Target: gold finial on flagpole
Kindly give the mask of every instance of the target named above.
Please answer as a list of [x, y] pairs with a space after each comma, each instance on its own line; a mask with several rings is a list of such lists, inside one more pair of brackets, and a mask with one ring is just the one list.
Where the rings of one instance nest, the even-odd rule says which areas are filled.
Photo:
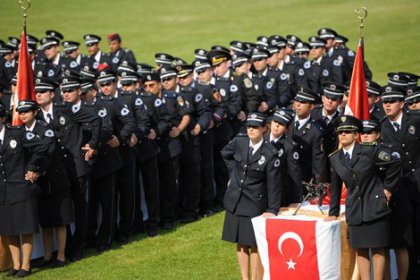
[[362, 7], [354, 10], [354, 11], [357, 15], [357, 19], [358, 17], [360, 21], [360, 35], [363, 36], [364, 24], [364, 19], [367, 17], [368, 13], [367, 9], [366, 7]]
[[27, 15], [27, 11], [31, 6], [31, 0], [17, 0], [21, 5], [21, 9], [22, 9], [24, 13], [23, 14], [23, 21], [24, 19], [23, 25], [24, 31], [26, 34], [26, 29]]

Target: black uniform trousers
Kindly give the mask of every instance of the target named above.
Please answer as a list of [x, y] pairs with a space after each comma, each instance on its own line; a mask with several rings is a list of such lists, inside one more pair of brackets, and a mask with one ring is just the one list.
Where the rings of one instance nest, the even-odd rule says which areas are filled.
[[[158, 165], [157, 156], [155, 156], [143, 161], [138, 161], [139, 169], [138, 167], [138, 172], [141, 172], [141, 177], [142, 177], [144, 193], [148, 211], [148, 221], [147, 223], [149, 228], [153, 228], [157, 227], [160, 221], [160, 207], [159, 176], [159, 172]], [[135, 217], [136, 223], [140, 223], [140, 218], [143, 219], [143, 216], [141, 210], [141, 199], [140, 184], [136, 184], [136, 192], [135, 196], [136, 198], [135, 213], [136, 213]], [[140, 178], [137, 175], [136, 178]]]
[[75, 212], [75, 229], [74, 233], [69, 235], [70, 241], [70, 245], [74, 250], [79, 250], [84, 248], [86, 239], [88, 223], [88, 211], [90, 196], [90, 173], [77, 177], [75, 168], [74, 167], [74, 163], [72, 159], [70, 159], [65, 161], [71, 184], [71, 193], [73, 201]]
[[119, 150], [123, 161], [123, 167], [116, 173], [118, 200], [118, 205], [120, 220], [118, 224], [118, 230], [117, 234], [126, 237], [128, 237], [133, 225], [134, 219], [135, 191], [135, 186], [136, 166], [135, 151], [131, 147], [127, 146], [120, 146]]
[[[116, 194], [116, 178], [114, 173], [112, 173], [99, 178], [92, 178], [91, 183], [91, 198], [89, 204], [89, 221], [88, 238], [95, 238], [95, 245], [99, 246], [103, 245], [110, 246], [115, 232], [116, 214], [117, 210], [116, 203], [117, 205]], [[99, 206], [102, 212], [102, 217], [98, 230], [98, 214]], [[97, 230], [98, 234], [96, 235]]]
[[180, 177], [180, 200], [183, 217], [196, 218], [198, 214], [200, 199], [200, 191], [201, 187], [200, 176], [200, 161], [201, 161], [199, 137], [184, 133], [180, 138], [182, 146]]
[[176, 218], [176, 206], [177, 206], [179, 190], [177, 181], [179, 172], [178, 173], [180, 162], [180, 155], [164, 160], [159, 161], [159, 172], [163, 175], [160, 179], [160, 198], [161, 214], [162, 222], [173, 222]]
[[206, 131], [206, 133], [200, 134], [200, 142], [201, 164], [201, 179], [200, 202], [200, 209], [202, 212], [213, 209], [213, 199], [215, 195], [214, 190], [214, 167], [213, 154], [214, 138], [214, 134], [212, 129]]

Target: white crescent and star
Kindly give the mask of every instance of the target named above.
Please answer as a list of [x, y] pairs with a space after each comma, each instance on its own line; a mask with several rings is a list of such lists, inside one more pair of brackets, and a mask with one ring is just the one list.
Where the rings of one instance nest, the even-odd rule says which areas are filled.
[[[303, 242], [301, 238], [297, 233], [288, 231], [290, 232], [286, 232], [281, 235], [278, 242], [278, 247], [280, 252], [282, 256], [284, 256], [282, 248], [283, 243], [288, 239], [291, 239], [296, 241], [299, 246], [299, 254], [297, 257], [299, 258], [302, 254], [304, 250], [304, 246]], [[295, 266], [297, 264], [290, 258], [286, 263], [288, 266], [288, 270], [292, 269], [295, 270]]]

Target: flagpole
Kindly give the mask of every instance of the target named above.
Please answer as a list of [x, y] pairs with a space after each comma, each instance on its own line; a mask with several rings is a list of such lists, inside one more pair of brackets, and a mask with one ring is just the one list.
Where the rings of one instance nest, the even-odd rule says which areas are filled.
[[21, 8], [23, 11], [23, 30], [26, 35], [26, 31], [27, 15], [27, 11], [31, 6], [31, 0], [16, 0], [21, 4]]

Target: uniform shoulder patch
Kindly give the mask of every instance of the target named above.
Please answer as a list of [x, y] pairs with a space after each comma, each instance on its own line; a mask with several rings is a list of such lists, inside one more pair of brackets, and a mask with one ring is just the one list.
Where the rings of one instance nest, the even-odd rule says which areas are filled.
[[158, 98], [157, 98], [154, 103], [155, 108], [156, 107], [160, 107], [162, 104], [162, 100]]
[[203, 98], [203, 95], [200, 93], [199, 93], [195, 95], [195, 101], [196, 103], [200, 102]]
[[303, 69], [301, 67], [298, 72], [299, 77], [300, 76], [304, 76], [305, 73]]
[[54, 137], [55, 134], [54, 133], [51, 129], [49, 129], [45, 131], [44, 135], [47, 137]]
[[337, 59], [333, 61], [333, 65], [336, 66], [341, 66], [341, 61]]
[[280, 76], [280, 80], [284, 80], [282, 81], [287, 80], [287, 74], [286, 73], [282, 73]]
[[384, 151], [380, 151], [378, 155], [378, 158], [383, 161], [390, 161], [391, 159], [391, 158], [390, 154]]
[[120, 112], [122, 116], [125, 116], [129, 114], [130, 112], [130, 111], [125, 105], [121, 110]]
[[276, 159], [274, 162], [274, 167], [279, 167], [280, 165], [280, 159]]
[[35, 137], [35, 134], [31, 132], [27, 132], [26, 135], [26, 139], [30, 141], [31, 140]]
[[178, 96], [177, 98], [177, 102], [180, 107], [182, 107], [186, 104], [184, 102], [184, 98], [182, 96]]
[[250, 88], [254, 85], [253, 84], [251, 80], [247, 77], [248, 78], [245, 78], [243, 82], [244, 82], [245, 87], [249, 89]]
[[347, 54], [349, 57], [354, 57], [355, 55], [353, 51], [351, 50], [349, 50]]
[[140, 98], [136, 98], [135, 103], [136, 106], [141, 106], [143, 103], [142, 99]]
[[230, 87], [230, 91], [233, 92], [234, 92], [238, 91], [238, 87], [235, 85], [231, 85]]
[[329, 71], [326, 69], [325, 68], [322, 72], [322, 74], [325, 78], [326, 77], [329, 75]]
[[306, 61], [303, 65], [305, 69], [307, 69], [311, 68], [311, 64], [310, 61]]
[[104, 108], [99, 111], [98, 112], [98, 116], [102, 118], [103, 118], [107, 115], [107, 111], [106, 108]]

